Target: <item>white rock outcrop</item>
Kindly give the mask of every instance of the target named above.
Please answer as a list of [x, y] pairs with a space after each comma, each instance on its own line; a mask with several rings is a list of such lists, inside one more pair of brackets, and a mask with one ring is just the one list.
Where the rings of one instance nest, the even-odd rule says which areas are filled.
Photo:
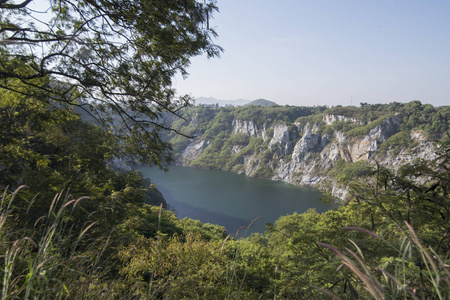
[[274, 131], [273, 136], [270, 142], [269, 143], [269, 147], [272, 147], [276, 145], [286, 145], [289, 141], [289, 133], [288, 126], [285, 124], [276, 124], [274, 128]]
[[233, 132], [234, 134], [238, 133], [242, 133], [250, 137], [255, 136], [258, 134], [258, 129], [256, 125], [253, 121], [249, 120], [244, 120], [234, 119], [232, 123]]
[[[427, 140], [423, 132], [417, 130], [410, 133], [411, 137], [418, 145], [413, 149], [405, 149], [394, 155], [389, 151], [382, 156], [374, 157], [380, 145], [393, 135], [398, 132], [402, 121], [401, 117], [395, 115], [385, 119], [363, 136], [352, 136], [342, 132], [329, 130], [321, 132], [321, 123], [308, 124], [294, 123], [292, 127], [285, 123], [271, 124], [268, 120], [259, 129], [254, 121], [236, 119], [231, 122], [231, 134], [243, 134], [249, 137], [259, 137], [263, 141], [250, 151], [243, 144], [229, 145], [231, 155], [242, 155], [233, 162], [233, 170], [248, 176], [261, 176], [261, 174], [270, 174], [272, 180], [279, 180], [298, 185], [320, 186], [327, 179], [327, 175], [337, 161], [341, 159], [350, 162], [365, 160], [372, 164], [376, 158], [378, 163], [392, 166], [394, 169], [405, 163], [410, 162], [417, 158], [430, 159], [435, 158], [435, 146], [431, 141]], [[181, 154], [181, 164], [187, 164], [191, 161], [198, 159], [211, 143], [206, 140], [192, 140]], [[360, 124], [359, 120], [346, 118], [342, 116], [325, 115], [322, 123], [329, 124], [336, 121], [345, 121]], [[333, 194], [339, 197], [345, 197], [347, 190], [335, 182], [331, 183]], [[273, 135], [269, 138], [268, 133], [273, 129]], [[269, 169], [270, 173], [263, 171]]]
[[201, 141], [197, 141], [190, 144], [185, 149], [182, 154], [182, 158], [183, 162], [185, 162], [196, 159], [202, 154], [206, 147], [208, 147], [210, 143], [210, 141], [202, 140]]
[[339, 121], [343, 121], [351, 123], [358, 125], [362, 125], [362, 121], [355, 118], [351, 118], [340, 115], [326, 114], [323, 118], [323, 122], [328, 125], [330, 125], [334, 122]]

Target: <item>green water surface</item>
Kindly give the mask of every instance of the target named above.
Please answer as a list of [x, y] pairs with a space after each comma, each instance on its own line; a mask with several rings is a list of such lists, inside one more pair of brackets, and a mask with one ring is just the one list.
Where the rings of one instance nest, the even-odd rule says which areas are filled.
[[298, 187], [282, 182], [248, 177], [244, 175], [215, 170], [205, 170], [187, 167], [172, 166], [167, 173], [156, 168], [142, 167], [138, 168], [144, 176], [150, 178], [164, 196], [170, 209], [175, 212], [178, 218], [187, 217], [200, 220], [204, 223], [211, 223], [225, 226], [229, 234], [234, 234], [242, 226], [247, 226], [254, 218], [263, 217], [251, 226], [250, 232], [264, 232], [266, 223], [272, 223], [281, 216], [288, 214], [304, 212], [310, 208], [314, 208], [319, 212], [324, 212], [332, 207], [320, 201], [321, 194], [318, 190], [307, 187]]

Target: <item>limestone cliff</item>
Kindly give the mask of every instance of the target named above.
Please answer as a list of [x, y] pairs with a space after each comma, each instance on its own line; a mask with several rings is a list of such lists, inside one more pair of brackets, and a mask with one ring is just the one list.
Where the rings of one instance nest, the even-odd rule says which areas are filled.
[[[224, 117], [210, 126], [204, 126], [204, 131], [198, 133], [197, 137], [190, 140], [178, 156], [178, 164], [209, 168], [215, 168], [275, 180], [280, 180], [297, 185], [323, 187], [327, 186], [338, 197], [345, 197], [345, 186], [340, 186], [331, 172], [337, 162], [344, 163], [366, 162], [373, 165], [377, 163], [396, 168], [417, 158], [432, 159], [435, 152], [435, 143], [425, 135], [424, 131], [417, 128], [410, 130], [404, 126], [405, 118], [402, 114], [390, 113], [370, 121], [335, 114], [325, 113], [288, 120], [247, 116], [243, 118], [233, 112], [230, 116]], [[198, 114], [195, 119], [198, 123]]]

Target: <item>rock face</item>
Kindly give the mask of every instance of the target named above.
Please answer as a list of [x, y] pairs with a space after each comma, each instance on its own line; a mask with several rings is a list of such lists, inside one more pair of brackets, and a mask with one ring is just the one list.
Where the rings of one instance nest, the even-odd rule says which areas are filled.
[[352, 143], [348, 143], [347, 146], [352, 161], [366, 160], [370, 158], [373, 153], [377, 150], [379, 145], [385, 141], [391, 136], [397, 132], [401, 122], [401, 118], [397, 116], [393, 116], [385, 119], [380, 126], [379, 124], [373, 129], [361, 140], [355, 139]]
[[[304, 158], [307, 153], [314, 152], [320, 152], [323, 148], [326, 145], [322, 142], [322, 138], [319, 134], [313, 133], [313, 129], [307, 124], [305, 127], [303, 136], [302, 137], [295, 146], [293, 151], [292, 158], [294, 162], [300, 163]], [[326, 143], [326, 136], [323, 141]]]
[[248, 136], [255, 136], [258, 134], [258, 130], [256, 125], [253, 121], [245, 120], [233, 120], [232, 125], [233, 129], [233, 133], [242, 133]]
[[264, 142], [269, 139], [269, 137], [267, 131], [267, 130], [269, 127], [267, 123], [264, 123], [262, 130], [261, 137], [262, 137]]
[[206, 147], [208, 147], [210, 143], [209, 141], [201, 140], [202, 141], [197, 141], [193, 142], [186, 147], [182, 154], [182, 158], [183, 162], [187, 162], [193, 160], [195, 160], [202, 154]]
[[403, 149], [399, 154], [394, 156], [389, 154], [387, 157], [379, 162], [384, 165], [388, 165], [394, 168], [397, 168], [416, 159], [431, 160], [437, 158], [436, 151], [436, 145], [431, 141], [426, 138], [423, 132], [419, 130], [420, 131], [412, 131], [410, 134], [411, 139], [417, 143], [417, 146], [412, 149]]
[[[228, 148], [222, 148], [222, 157], [225, 149], [231, 158], [223, 164], [225, 169], [251, 176], [265, 177], [274, 180], [280, 180], [297, 185], [303, 185], [320, 187], [326, 180], [329, 172], [337, 161], [351, 162], [364, 161], [375, 164], [375, 162], [391, 166], [395, 168], [418, 157], [429, 159], [434, 157], [434, 144], [426, 139], [420, 131], [411, 131], [411, 139], [417, 143], [414, 149], [403, 150], [396, 154], [386, 151], [381, 155], [378, 151], [381, 145], [398, 132], [402, 121], [401, 117], [394, 115], [372, 124], [366, 125], [365, 134], [353, 135], [332, 129], [333, 122], [343, 121], [359, 126], [363, 123], [357, 119], [334, 115], [324, 115], [322, 122], [292, 123], [293, 124], [266, 121], [259, 129], [254, 120], [235, 119], [229, 122], [229, 141], [222, 141], [222, 145], [228, 143]], [[214, 144], [213, 140], [197, 139], [191, 141], [178, 158], [180, 163], [186, 165], [196, 165], [195, 162], [210, 145]], [[332, 192], [339, 197], [344, 197], [346, 193], [345, 187], [339, 186], [336, 182], [332, 182]], [[233, 136], [243, 135], [248, 138], [247, 144], [243, 143], [241, 138], [239, 144], [232, 144]], [[324, 126], [328, 126], [328, 130], [323, 130]], [[254, 143], [249, 143], [252, 138]]]
[[352, 123], [358, 125], [362, 125], [362, 122], [359, 120], [355, 118], [350, 118], [340, 115], [326, 114], [323, 118], [323, 122], [328, 125], [330, 125], [334, 122], [339, 121], [343, 121]]
[[276, 124], [274, 127], [274, 131], [273, 136], [269, 143], [268, 147], [271, 149], [278, 147], [281, 149], [281, 153], [284, 155], [289, 155], [292, 151], [292, 145], [290, 142], [290, 136], [288, 128], [289, 127], [285, 124]]

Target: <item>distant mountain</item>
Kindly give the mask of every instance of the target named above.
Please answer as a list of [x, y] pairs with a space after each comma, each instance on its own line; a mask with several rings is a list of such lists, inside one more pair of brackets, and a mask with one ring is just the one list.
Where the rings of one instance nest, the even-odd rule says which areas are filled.
[[195, 103], [196, 105], [200, 104], [213, 105], [217, 104], [222, 107], [227, 105], [238, 106], [243, 106], [251, 102], [250, 101], [250, 100], [239, 99], [235, 100], [221, 100], [211, 97], [199, 97], [195, 99]]
[[262, 99], [258, 99], [253, 101], [245, 105], [263, 106], [263, 107], [270, 106], [280, 106], [276, 103], [268, 100]]

